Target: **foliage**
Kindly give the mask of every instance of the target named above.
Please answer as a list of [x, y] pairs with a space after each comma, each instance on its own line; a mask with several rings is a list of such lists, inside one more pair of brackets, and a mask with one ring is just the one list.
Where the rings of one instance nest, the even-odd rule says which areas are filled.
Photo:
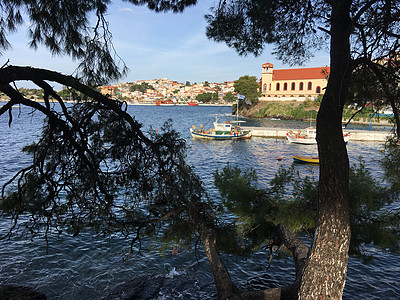
[[[54, 55], [68, 55], [80, 62], [76, 73], [81, 77], [83, 81], [93, 85], [103, 84], [120, 78], [126, 74], [128, 69], [120, 57], [116, 54], [112, 42], [112, 37], [106, 17], [108, 6], [112, 2], [108, 0], [87, 0], [53, 1], [41, 0], [37, 1], [23, 0], [5, 0], [0, 3], [0, 13], [2, 17], [0, 23], [0, 54], [12, 47], [8, 39], [9, 35], [21, 28], [25, 28], [24, 24], [28, 23], [31, 25], [27, 28], [29, 39], [29, 46], [35, 49], [43, 45]], [[166, 11], [181, 12], [186, 7], [196, 4], [196, 0], [167, 1], [151, 0], [128, 0], [135, 5], [146, 5], [151, 9], [157, 11]]]
[[71, 92], [67, 89], [63, 88], [65, 89], [63, 89], [60, 91], [58, 91], [58, 93], [61, 98], [66, 100], [70, 100], [70, 98], [72, 98]]
[[[85, 228], [89, 228], [98, 235], [120, 234], [131, 239], [132, 244], [138, 242], [140, 248], [140, 240], [143, 235], [171, 236], [172, 228], [188, 222], [186, 207], [189, 203], [196, 204], [199, 210], [205, 212], [208, 206], [200, 179], [185, 162], [186, 143], [173, 128], [170, 120], [158, 132], [154, 131], [144, 132], [138, 122], [126, 112], [124, 103], [113, 100], [79, 83], [71, 77], [48, 71], [30, 68], [30, 72], [37, 83], [44, 86], [45, 94], [43, 104], [25, 98], [11, 89], [5, 89], [6, 94], [11, 97], [11, 101], [0, 109], [0, 113], [4, 113], [14, 105], [21, 104], [31, 107], [45, 114], [46, 118], [41, 136], [38, 141], [23, 149], [32, 157], [32, 164], [19, 172], [3, 186], [0, 204], [2, 215], [12, 217], [15, 227], [25, 226], [33, 237], [41, 233], [46, 235], [59, 233], [66, 231], [75, 236]], [[58, 78], [58, 83], [65, 84], [69, 83], [74, 89], [86, 95], [87, 100], [66, 108], [61, 98], [49, 86], [39, 81], [50, 78]], [[19, 67], [7, 67], [7, 75], [20, 71]], [[49, 106], [49, 94], [60, 104]], [[187, 231], [186, 239], [191, 240], [193, 231]], [[9, 234], [15, 231], [12, 227]]]
[[[387, 71], [379, 73], [384, 77], [377, 79], [385, 87], [396, 87], [393, 91], [398, 92], [398, 81], [388, 79], [399, 50], [398, 35], [400, 9], [398, 1], [365, 0], [339, 1], [306, 0], [250, 1], [228, 0], [218, 2], [207, 17], [208, 23], [207, 36], [234, 48], [241, 54], [251, 53], [260, 54], [266, 43], [274, 43], [276, 47], [274, 53], [286, 63], [297, 64], [307, 60], [314, 51], [329, 44], [332, 66], [328, 86], [319, 113], [319, 128], [318, 135], [320, 158], [325, 164], [321, 171], [321, 183], [319, 204], [320, 218], [329, 217], [325, 212], [335, 204], [341, 208], [334, 217], [337, 226], [345, 232], [341, 236], [321, 225], [333, 242], [327, 249], [325, 240], [316, 238], [305, 270], [299, 274], [304, 278], [294, 284], [296, 298], [318, 293], [323, 297], [341, 298], [345, 275], [337, 278], [336, 274], [345, 274], [347, 262], [347, 200], [348, 160], [344, 144], [335, 143], [335, 135], [341, 135], [339, 122], [346, 100], [350, 75], [357, 67], [366, 65], [377, 68], [380, 60], [390, 58], [390, 63], [385, 65]], [[53, 225], [52, 212], [61, 217], [64, 210], [69, 211], [74, 229], [80, 229], [79, 222], [74, 222], [73, 215], [104, 232], [125, 225], [139, 236], [145, 227], [152, 233], [161, 220], [169, 219], [170, 214], [178, 218], [186, 216], [180, 209], [185, 199], [190, 198], [199, 210], [206, 210], [199, 199], [201, 194], [191, 183], [191, 173], [172, 152], [174, 147], [163, 148], [160, 142], [179, 147], [174, 142], [173, 133], [167, 131], [161, 135], [142, 135], [136, 125], [111, 101], [109, 105], [99, 96], [95, 96], [101, 105], [110, 108], [134, 128], [137, 148], [131, 149], [117, 136], [109, 138], [108, 133], [117, 133], [111, 129], [101, 131], [102, 125], [91, 123], [105, 117], [112, 127], [125, 129], [125, 123], [114, 122], [114, 114], [88, 112], [81, 120], [65, 116], [61, 121], [49, 110], [48, 97], [57, 97], [44, 81], [38, 82], [45, 91], [43, 106], [31, 103], [9, 85], [11, 77], [2, 68], [0, 75], [2, 81], [1, 90], [13, 100], [0, 109], [0, 114], [4, 114], [14, 104], [24, 104], [40, 110], [50, 118], [42, 141], [26, 150], [35, 151], [35, 161], [42, 159], [41, 163], [19, 173], [20, 193], [12, 192], [9, 199], [14, 203], [14, 216], [19, 216], [18, 204], [27, 211], [37, 211], [39, 216], [37, 224]], [[31, 46], [46, 45], [53, 53], [66, 54], [81, 61], [80, 69], [86, 77], [85, 81], [95, 84], [119, 77], [127, 69], [113, 51], [105, 15], [110, 1], [13, 1], [1, 1], [0, 42], [1, 51], [8, 47], [7, 34], [23, 24], [21, 11], [25, 10], [30, 20]], [[147, 169], [134, 166], [133, 170], [144, 172], [158, 172], [161, 186], [145, 177], [137, 183], [140, 190], [123, 185], [129, 182], [119, 174], [119, 162], [142, 162], [134, 158], [143, 150], [147, 151], [144, 162], [156, 169]], [[140, 206], [126, 214], [127, 224], [113, 218], [113, 213], [118, 210], [125, 212], [126, 206], [112, 206], [118, 182], [113, 183], [112, 178], [123, 180], [122, 188], [140, 195], [152, 195], [141, 199], [146, 208]], [[233, 210], [242, 206], [251, 215], [243, 215], [242, 231], [252, 237], [244, 242], [246, 249], [253, 239], [258, 242], [264, 239], [254, 225], [254, 208], [265, 208], [256, 198], [232, 206]], [[146, 5], [152, 10], [181, 12], [186, 6], [196, 4], [196, 0], [169, 1], [153, 0], [128, 0], [135, 5]], [[87, 175], [77, 187], [69, 189], [75, 177], [64, 177], [67, 181], [60, 181], [60, 170], [73, 175], [73, 163]], [[76, 191], [83, 195], [70, 194], [70, 198], [80, 202], [72, 202], [70, 207], [61, 205], [54, 182], [66, 193]], [[69, 138], [66, 149], [50, 153], [46, 147], [61, 146], [61, 138]], [[198, 230], [213, 224], [207, 217], [211, 214], [200, 211], [206, 222], [199, 222]], [[122, 142], [122, 147], [133, 151], [131, 161], [117, 150]], [[89, 20], [90, 13], [97, 17], [96, 26], [90, 27]], [[385, 95], [395, 109], [394, 92]], [[27, 203], [23, 195], [37, 195], [34, 201]], [[131, 136], [128, 127], [121, 135], [130, 141]], [[106, 147], [104, 154], [96, 147], [97, 143]], [[128, 179], [141, 179], [139, 174], [131, 174]], [[334, 195], [326, 193], [336, 187], [340, 184]], [[270, 219], [260, 219], [268, 227]], [[256, 196], [258, 189], [247, 189]], [[226, 298], [233, 298], [234, 287]], [[62, 159], [58, 167], [53, 158]], [[110, 144], [102, 144], [101, 138], [107, 140]], [[86, 125], [85, 130], [79, 131], [80, 125]], [[339, 170], [329, 179], [333, 169]], [[62, 131], [52, 133], [53, 127]], [[177, 189], [169, 188], [172, 182]], [[66, 150], [70, 150], [69, 162]], [[99, 215], [91, 213], [99, 209]], [[90, 167], [97, 172], [89, 173]], [[92, 138], [85, 140], [87, 133]], [[172, 197], [165, 200], [164, 194]], [[153, 200], [161, 201], [158, 206]], [[94, 95], [87, 89], [87, 95]], [[143, 216], [146, 224], [141, 223]], [[225, 286], [215, 283], [220, 288]]]
[[[58, 91], [58, 95], [64, 100], [73, 100], [75, 101], [86, 100], [87, 98], [84, 94], [74, 89], [69, 88], [65, 88], [60, 91]], [[43, 97], [43, 91], [42, 93], [42, 99]]]
[[[281, 59], [292, 64], [299, 64], [311, 56], [312, 54], [310, 49], [317, 50], [321, 48], [323, 42], [326, 41], [326, 32], [317, 32], [314, 27], [315, 22], [322, 26], [327, 25], [327, 19], [326, 15], [330, 11], [324, 1], [315, 1], [311, 4], [307, 1], [245, 1], [231, 0], [229, 1], [221, 1], [212, 9], [212, 13], [206, 16], [208, 23], [207, 32], [207, 36], [217, 41], [226, 43], [229, 47], [236, 49], [239, 54], [254, 53], [256, 56], [260, 54], [265, 44], [275, 44], [276, 46], [274, 53]], [[313, 14], [312, 6], [316, 11], [323, 12], [320, 14]]]
[[245, 75], [245, 76], [240, 77], [239, 79], [234, 82], [234, 90], [240, 94], [244, 96], [245, 96], [247, 101], [250, 101], [251, 104], [254, 104], [258, 102], [258, 97], [261, 95], [258, 89], [259, 89], [259, 85], [256, 77], [254, 76]]
[[[390, 56], [376, 61], [363, 64], [354, 70], [351, 88], [351, 95], [348, 101], [350, 103], [357, 103], [357, 106], [361, 108], [356, 114], [369, 108], [371, 113], [375, 113], [385, 107], [391, 107], [394, 115], [392, 119], [397, 126], [396, 131], [397, 136], [400, 136], [400, 118], [399, 114], [400, 104], [398, 100], [400, 79], [400, 63], [397, 55], [390, 54]], [[365, 84], [366, 81], [370, 84]]]
[[[68, 55], [80, 61], [78, 72], [87, 83], [98, 84], [119, 78], [127, 72], [127, 68], [120, 58], [116, 55], [111, 42], [112, 38], [105, 16], [109, 1], [85, 1], [81, 0], [65, 1], [19, 1], [7, 0], [0, 3], [0, 12], [3, 17], [0, 26], [0, 53], [11, 46], [6, 36], [15, 31], [25, 23], [31, 23], [28, 28], [29, 42], [30, 47], [36, 49], [42, 44], [54, 54]], [[90, 19], [93, 15], [97, 17], [95, 25], [91, 24]], [[25, 16], [30, 22], [23, 21]]]
[[400, 230], [399, 225], [400, 220], [398, 215], [394, 214], [391, 204], [398, 199], [388, 187], [379, 186], [366, 167], [364, 162], [360, 159], [358, 168], [352, 168], [350, 174], [349, 192], [352, 227], [351, 253], [360, 255], [369, 253], [363, 253], [363, 244], [370, 245], [386, 250], [395, 251], [399, 249]]
[[233, 92], [229, 92], [227, 93], [223, 96], [223, 100], [225, 101], [232, 102], [235, 100], [235, 96], [231, 93]]
[[207, 103], [207, 102], [216, 101], [218, 100], [218, 93], [205, 92], [207, 93], [203, 93], [196, 95], [195, 99], [200, 102]]
[[320, 93], [318, 96], [314, 98], [314, 103], [317, 103], [315, 104], [320, 105], [322, 101], [323, 97], [322, 93], [321, 95]]
[[155, 88], [146, 82], [142, 82], [141, 84], [135, 84], [131, 85], [130, 90], [131, 92], [138, 91], [142, 92], [143, 93], [147, 93], [145, 92], [149, 89], [155, 90], [153, 89]]
[[[226, 241], [220, 246], [223, 250], [243, 255], [248, 255], [253, 251], [261, 247], [266, 245], [276, 232], [276, 226], [280, 223], [286, 223], [294, 232], [301, 232], [308, 229], [314, 228], [315, 224], [314, 220], [316, 212], [314, 202], [311, 204], [309, 199], [298, 197], [291, 198], [289, 194], [284, 192], [291, 186], [306, 191], [308, 182], [300, 184], [298, 176], [293, 169], [286, 170], [282, 168], [276, 173], [274, 178], [270, 183], [270, 187], [265, 189], [257, 186], [257, 177], [254, 170], [243, 171], [237, 167], [232, 167], [228, 165], [221, 171], [217, 170], [214, 174], [214, 182], [220, 193], [223, 198], [222, 204], [228, 211], [236, 216], [233, 222], [226, 227], [232, 229], [227, 232], [228, 236], [226, 238], [221, 232], [219, 237]], [[222, 248], [227, 245], [226, 240], [230, 240], [228, 249]], [[233, 232], [235, 232], [236, 237], [234, 238]]]
[[[294, 119], [299, 120], [316, 119], [319, 107], [313, 102], [309, 101], [305, 101], [299, 104], [291, 103], [269, 103], [264, 106], [257, 111], [254, 116], [259, 118], [270, 117], [278, 118], [283, 119]], [[370, 114], [375, 110], [371, 106], [367, 106], [361, 111], [356, 114], [357, 110], [350, 108], [343, 110], [343, 114], [342, 116], [344, 120], [349, 120], [350, 118], [354, 121], [370, 122], [371, 117]], [[374, 122], [378, 122], [381, 120], [387, 120], [391, 122], [392, 117], [379, 117], [375, 116], [372, 120]], [[314, 107], [316, 109], [311, 109]]]
[[169, 1], [161, 0], [126, 0], [136, 5], [147, 5], [148, 8], [157, 12], [164, 12], [171, 11], [175, 13], [182, 12], [185, 8], [186, 7], [194, 5], [197, 3], [197, 0], [173, 0]]
[[259, 110], [256, 114], [257, 117], [272, 117], [284, 119], [295, 119], [299, 120], [310, 119], [316, 119], [317, 114], [317, 110], [309, 110], [307, 103], [296, 104], [290, 103], [292, 104], [270, 103], [264, 107]]
[[[228, 248], [249, 252], [267, 244], [275, 232], [275, 227], [280, 223], [288, 224], [292, 230], [299, 233], [310, 232], [314, 229], [315, 225], [318, 182], [314, 175], [301, 177], [294, 169], [280, 169], [271, 182], [269, 188], [260, 188], [257, 184], [257, 177], [254, 170], [243, 171], [238, 168], [227, 165], [221, 172], [214, 172], [215, 184], [223, 198], [223, 205], [228, 211], [236, 216], [234, 223], [236, 230], [236, 247]], [[378, 183], [367, 169], [361, 157], [359, 163], [352, 166], [350, 171], [349, 192], [352, 235], [350, 253], [367, 259], [371, 254], [365, 249], [365, 245], [373, 245], [384, 250], [398, 251], [400, 238], [399, 214], [390, 207], [394, 200], [398, 200], [399, 191], [398, 174], [393, 178], [397, 185], [396, 191]], [[228, 231], [231, 236], [232, 231]]]
[[385, 152], [384, 159], [380, 162], [385, 171], [385, 178], [389, 183], [393, 193], [400, 194], [400, 151], [399, 142], [395, 140], [388, 140], [385, 146]]

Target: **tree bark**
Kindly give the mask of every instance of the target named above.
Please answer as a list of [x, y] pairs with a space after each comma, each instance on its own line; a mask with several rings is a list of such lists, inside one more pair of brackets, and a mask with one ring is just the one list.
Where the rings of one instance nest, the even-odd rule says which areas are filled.
[[317, 227], [310, 255], [305, 268], [299, 292], [299, 299], [341, 299], [345, 283], [346, 277], [350, 236], [349, 206], [348, 199], [349, 163], [346, 147], [343, 139], [342, 126], [342, 117], [343, 107], [347, 96], [352, 67], [349, 38], [351, 29], [350, 10], [351, 0], [336, 0], [332, 2], [331, 39], [331, 71], [327, 87], [317, 118], [317, 136], [320, 166]]
[[203, 247], [207, 258], [209, 262], [214, 279], [218, 294], [218, 299], [241, 299], [238, 294], [240, 294], [239, 290], [233, 283], [231, 279], [228, 271], [226, 267], [220, 258], [218, 253], [216, 249], [216, 235], [214, 231], [207, 226], [204, 220], [197, 210], [194, 204], [190, 203], [188, 205], [188, 214], [193, 225], [196, 226], [198, 231], [203, 238]]
[[278, 246], [285, 245], [292, 253], [295, 261], [296, 279], [292, 285], [255, 291], [248, 291], [240, 290], [232, 281], [228, 270], [222, 261], [218, 253], [216, 245], [216, 235], [213, 229], [208, 227], [202, 216], [197, 210], [194, 204], [188, 203], [187, 209], [191, 222], [197, 229], [203, 239], [203, 245], [206, 256], [209, 262], [218, 294], [218, 299], [228, 299], [232, 300], [237, 299], [262, 300], [275, 300], [284, 299], [286, 300], [297, 299], [297, 296], [304, 268], [305, 262], [308, 256], [309, 248], [295, 235], [290, 231], [289, 227], [283, 224], [279, 224], [276, 229], [276, 236], [273, 244]]

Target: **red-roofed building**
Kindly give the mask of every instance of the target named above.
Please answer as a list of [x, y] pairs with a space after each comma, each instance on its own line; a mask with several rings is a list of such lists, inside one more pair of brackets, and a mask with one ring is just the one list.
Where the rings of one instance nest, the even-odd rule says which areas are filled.
[[330, 67], [305, 68], [289, 69], [274, 70], [272, 63], [264, 63], [262, 67], [261, 92], [264, 97], [300, 97], [298, 96], [314, 97], [324, 93], [324, 90], [327, 84], [327, 79], [329, 75]]

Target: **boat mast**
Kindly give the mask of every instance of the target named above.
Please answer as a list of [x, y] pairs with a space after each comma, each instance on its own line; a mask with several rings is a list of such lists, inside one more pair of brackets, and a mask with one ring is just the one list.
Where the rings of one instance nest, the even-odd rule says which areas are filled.
[[[238, 122], [238, 111], [239, 104], [239, 100], [238, 98], [236, 105], [237, 103], [236, 108], [236, 118]], [[239, 123], [236, 124], [238, 125]]]

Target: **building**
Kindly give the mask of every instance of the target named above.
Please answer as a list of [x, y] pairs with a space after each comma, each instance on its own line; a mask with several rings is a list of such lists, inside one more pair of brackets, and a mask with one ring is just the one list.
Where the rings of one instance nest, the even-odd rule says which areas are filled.
[[261, 92], [263, 97], [315, 97], [324, 93], [324, 90], [327, 84], [327, 79], [329, 75], [330, 67], [305, 68], [289, 69], [274, 70], [273, 64], [269, 63], [262, 64]]

